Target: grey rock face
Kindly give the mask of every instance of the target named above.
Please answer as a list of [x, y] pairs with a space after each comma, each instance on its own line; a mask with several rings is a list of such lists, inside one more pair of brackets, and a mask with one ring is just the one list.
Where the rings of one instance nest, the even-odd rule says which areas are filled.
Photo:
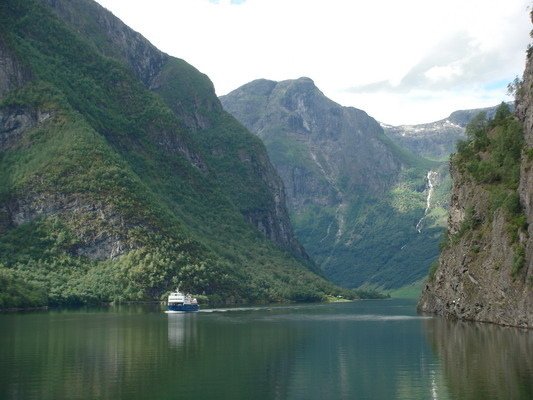
[[[514, 326], [529, 327], [533, 326], [532, 299], [531, 287], [526, 283], [532, 271], [526, 271], [524, 276], [516, 278], [511, 275], [514, 251], [509, 244], [505, 218], [501, 210], [493, 218], [492, 222], [483, 235], [465, 236], [457, 243], [444, 250], [440, 258], [440, 264], [433, 279], [427, 283], [418, 306], [421, 311], [435, 313], [455, 318], [488, 322]], [[448, 228], [450, 235], [459, 231], [468, 207], [475, 207], [474, 216], [481, 221], [487, 220], [489, 211], [489, 194], [486, 190], [464, 177], [457, 170], [452, 170], [452, 177], [454, 181]]]
[[0, 151], [4, 151], [17, 145], [25, 132], [44, 122], [52, 116], [52, 113], [48, 111], [35, 110], [28, 107], [8, 107], [10, 108], [0, 109]]
[[[522, 154], [519, 187], [519, 192], [521, 203], [524, 207], [527, 218], [528, 228], [528, 239], [525, 247], [526, 263], [526, 286], [525, 290], [529, 290], [526, 296], [528, 303], [529, 313], [533, 315], [533, 53], [529, 52], [528, 61], [524, 72], [521, 93], [517, 100], [517, 114], [523, 125], [524, 132], [525, 150]], [[533, 326], [531, 322], [529, 326]]]
[[4, 97], [8, 92], [18, 88], [31, 79], [31, 74], [19, 61], [4, 41], [0, 35], [0, 98]]
[[[524, 266], [517, 275], [512, 274], [515, 255], [515, 250], [510, 242], [504, 215], [501, 210], [492, 216], [492, 223], [485, 226], [479, 234], [464, 237], [457, 243], [444, 250], [439, 261], [439, 266], [433, 279], [426, 284], [418, 306], [421, 311], [435, 313], [455, 318], [495, 323], [505, 325], [533, 328], [533, 161], [529, 155], [533, 146], [533, 58], [530, 54], [524, 75], [523, 93], [517, 100], [517, 114], [523, 125], [526, 148], [522, 155], [519, 190], [520, 197], [528, 222], [528, 235], [520, 235], [518, 240], [525, 248], [526, 258]], [[489, 215], [489, 194], [484, 188], [459, 172], [452, 165], [452, 176], [454, 181], [448, 228], [450, 235], [458, 232], [465, 217], [467, 207], [473, 210], [474, 218], [487, 222]]]
[[58, 193], [28, 193], [23, 197], [19, 197], [7, 203], [4, 207], [7, 225], [16, 226], [34, 221], [39, 218], [54, 217], [60, 218], [63, 223], [69, 226], [76, 236], [77, 242], [70, 250], [72, 254], [89, 258], [95, 260], [104, 260], [117, 257], [133, 248], [132, 242], [128, 240], [127, 234], [129, 226], [120, 214], [104, 203], [91, 200], [80, 194], [65, 195]]
[[[377, 122], [363, 111], [349, 107], [343, 107], [326, 98], [308, 77], [291, 81], [275, 82], [264, 80], [254, 81], [221, 98], [222, 105], [248, 128], [262, 138], [267, 147], [281, 136], [295, 148], [295, 156], [300, 160], [282, 160], [277, 158], [275, 149], [270, 146], [270, 155], [285, 185], [290, 205], [294, 211], [311, 204], [319, 206], [337, 206], [342, 203], [343, 192], [352, 190], [358, 187], [364, 187], [374, 193], [382, 193], [391, 183], [402, 166], [401, 162], [394, 156], [383, 142], [382, 130]], [[342, 179], [344, 187], [339, 186]]]

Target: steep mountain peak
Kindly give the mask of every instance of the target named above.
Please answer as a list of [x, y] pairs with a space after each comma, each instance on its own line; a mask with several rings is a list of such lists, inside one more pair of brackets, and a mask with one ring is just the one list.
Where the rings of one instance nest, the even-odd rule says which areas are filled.
[[151, 81], [161, 70], [164, 64], [170, 57], [158, 49], [139, 33], [129, 27], [101, 5], [93, 1], [83, 0], [44, 0], [43, 2], [48, 4], [53, 12], [71, 27], [74, 31], [92, 39], [93, 44], [105, 55], [124, 62], [130, 66], [135, 74], [146, 86], [150, 86]]
[[271, 129], [275, 130], [282, 127], [296, 133], [314, 136], [320, 136], [338, 140], [345, 134], [349, 137], [371, 131], [378, 135], [383, 131], [378, 123], [364, 111], [351, 107], [344, 107], [328, 98], [315, 84], [313, 80], [307, 77], [296, 78], [277, 82], [263, 79], [253, 81], [244, 85], [225, 96], [219, 97], [224, 107], [249, 129], [263, 138]]
[[300, 78], [281, 81], [277, 83], [273, 92], [274, 96], [281, 96], [297, 98], [310, 98], [314, 97], [316, 100], [330, 102], [330, 100], [321, 92], [312, 79], [305, 77], [300, 77]]
[[281, 81], [280, 80], [279, 85], [284, 86], [292, 87], [293, 88], [303, 90], [319, 90], [312, 79], [307, 77], [300, 77], [300, 78]]
[[309, 83], [313, 85], [315, 85], [314, 80], [308, 77], [303, 76], [294, 80], [295, 82], [302, 83]]
[[128, 66], [130, 70], [142, 83], [146, 87], [160, 95], [188, 128], [201, 129], [212, 127], [211, 114], [222, 112], [222, 107], [216, 95], [213, 83], [207, 76], [185, 61], [168, 55], [158, 49], [143, 36], [129, 27], [109, 11], [94, 1], [90, 0], [43, 0], [52, 12], [75, 32], [81, 35], [99, 52]]
[[263, 96], [268, 96], [272, 91], [277, 84], [277, 82], [272, 80], [264, 79], [257, 79], [243, 85], [234, 91], [234, 93], [239, 93], [253, 91], [253, 92]]
[[[283, 180], [286, 188], [290, 210], [300, 239], [329, 277], [347, 286], [358, 286], [366, 282], [392, 287], [402, 281], [391, 267], [386, 265], [412, 239], [416, 241], [418, 234], [415, 228], [418, 210], [424, 214], [423, 193], [411, 193], [416, 190], [425, 191], [427, 170], [434, 167], [397, 146], [386, 137], [380, 124], [365, 112], [352, 107], [343, 107], [325, 96], [309, 77], [276, 82], [261, 80], [249, 83], [220, 98], [224, 108], [260, 137], [266, 145], [271, 159]], [[402, 219], [405, 225], [398, 229], [407, 231], [403, 238], [397, 235], [389, 241], [386, 234], [375, 232], [383, 219], [380, 214], [391, 213], [391, 201], [395, 207], [406, 199], [391, 200], [398, 195], [404, 196], [408, 193], [415, 198], [412, 204], [417, 204], [420, 196], [420, 206], [409, 206], [409, 211], [403, 210], [392, 218]], [[411, 276], [422, 277], [427, 266], [426, 259], [436, 255], [436, 240], [430, 239], [434, 248], [425, 252], [424, 262], [418, 261]], [[378, 257], [369, 256], [368, 246], [385, 247]], [[391, 247], [391, 240], [403, 242]], [[403, 180], [410, 174], [409, 184]], [[395, 186], [397, 191], [391, 195], [391, 190]], [[366, 217], [371, 213], [375, 214], [373, 218]], [[390, 256], [381, 258], [382, 253]]]

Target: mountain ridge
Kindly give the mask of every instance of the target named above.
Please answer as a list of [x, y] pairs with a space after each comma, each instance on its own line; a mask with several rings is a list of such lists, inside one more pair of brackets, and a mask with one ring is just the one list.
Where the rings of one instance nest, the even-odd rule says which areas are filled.
[[[448, 117], [435, 121], [421, 124], [392, 126], [384, 123], [380, 123], [388, 136], [399, 145], [407, 148], [417, 155], [433, 160], [447, 160], [450, 154], [454, 152], [457, 142], [466, 138], [465, 133], [465, 129], [468, 124], [474, 117], [480, 113], [485, 113], [488, 118], [492, 118], [494, 115], [498, 106], [484, 108], [457, 110], [451, 113]], [[512, 107], [515, 106], [511, 103], [506, 103]]]
[[[441, 168], [439, 163], [422, 159], [399, 146], [386, 136], [378, 122], [363, 111], [352, 107], [343, 107], [327, 98], [314, 84], [311, 78], [302, 78], [277, 82], [261, 79], [253, 81], [220, 98], [224, 107], [253, 132], [264, 141], [272, 161], [285, 184], [289, 202], [289, 207], [298, 237], [329, 278], [346, 286], [353, 287], [369, 284], [387, 287], [408, 283], [420, 278], [436, 253], [437, 238], [440, 227], [434, 226], [435, 216], [428, 217], [426, 228], [432, 233], [423, 232], [425, 250], [432, 246], [429, 256], [418, 253], [414, 268], [410, 271], [406, 264], [407, 273], [400, 279], [393, 266], [399, 259], [408, 242], [419, 238], [415, 227], [424, 214], [428, 170]], [[384, 215], [394, 215], [394, 227], [387, 231]], [[381, 229], [385, 232], [383, 240], [375, 233]], [[377, 220], [379, 228], [371, 227]], [[408, 205], [407, 197], [415, 205]], [[387, 247], [391, 240], [395, 247]], [[401, 218], [404, 222], [396, 224]]]

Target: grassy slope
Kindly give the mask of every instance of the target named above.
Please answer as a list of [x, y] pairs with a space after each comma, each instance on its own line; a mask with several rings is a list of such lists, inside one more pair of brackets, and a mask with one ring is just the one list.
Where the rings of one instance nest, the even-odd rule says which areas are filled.
[[396, 289], [390, 291], [388, 294], [391, 298], [412, 299], [419, 299], [426, 281], [426, 277], [425, 277], [417, 281]]
[[[294, 223], [296, 235], [312, 257], [324, 269], [325, 275], [337, 283], [349, 287], [358, 287], [367, 283], [386, 288], [397, 288], [418, 280], [426, 275], [430, 265], [438, 256], [440, 239], [446, 222], [449, 187], [449, 176], [446, 164], [429, 161], [414, 155], [398, 146], [383, 135], [383, 142], [397, 158], [410, 167], [402, 171], [395, 186], [381, 198], [364, 194], [364, 189], [350, 193], [342, 187], [342, 177], [338, 183], [345, 194], [345, 200], [349, 205], [346, 214], [346, 230], [339, 241], [335, 236], [337, 228], [335, 207], [309, 206], [304, 209], [293, 210], [291, 217]], [[309, 171], [317, 170], [316, 165], [310, 158], [308, 150], [300, 141], [292, 140], [290, 136], [278, 135], [264, 139], [274, 165], [295, 167]], [[444, 177], [444, 182], [437, 188], [432, 200], [432, 207], [424, 222], [422, 233], [418, 233], [415, 228], [425, 209], [427, 192], [423, 192], [426, 184], [426, 174], [429, 169], [436, 170]], [[331, 234], [326, 236], [329, 227]], [[318, 177], [323, 175], [317, 171]]]
[[[201, 145], [157, 96], [149, 92], [118, 62], [102, 56], [91, 46], [33, 1], [8, 1], [0, 6], [3, 34], [34, 74], [36, 81], [3, 101], [2, 108], [18, 107], [52, 111], [53, 117], [24, 135], [21, 145], [0, 155], [0, 178], [3, 202], [27, 196], [59, 195], [85, 203], [101, 204], [128, 222], [126, 227], [109, 226], [82, 213], [49, 215], [12, 228], [0, 236], [0, 268], [9, 270], [11, 282], [23, 280], [44, 289], [51, 304], [77, 303], [90, 301], [157, 298], [181, 280], [185, 282], [184, 289], [209, 295], [214, 302], [224, 297], [234, 301], [318, 300], [324, 293], [335, 293], [339, 291], [307, 270], [291, 256], [279, 250], [243, 221], [240, 208], [266, 206], [264, 193], [251, 190], [228, 193], [225, 186], [250, 183], [251, 175], [241, 171], [217, 173], [217, 165]], [[74, 250], [88, 236], [114, 230], [135, 249], [113, 260], [97, 261], [77, 256]], [[223, 121], [205, 137], [216, 139], [233, 151], [239, 145], [253, 154], [257, 139], [245, 134], [232, 134], [232, 121]], [[176, 152], [167, 152], [157, 144], [168, 137], [174, 138], [195, 154], [204, 155], [209, 171], [201, 172]], [[243, 199], [235, 199], [231, 193], [242, 193]]]
[[[426, 275], [428, 267], [438, 255], [438, 244], [443, 230], [442, 225], [429, 216], [425, 221], [424, 227], [420, 235], [415, 229], [416, 224], [422, 215], [425, 199], [421, 193], [402, 188], [402, 194], [393, 189], [384, 200], [366, 196], [352, 198], [347, 218], [352, 224], [336, 244], [334, 235], [330, 235], [325, 239], [316, 235], [325, 231], [334, 218], [335, 210], [321, 209], [313, 209], [304, 214], [295, 216], [296, 233], [304, 245], [316, 259], [317, 263], [324, 266], [326, 275], [336, 282], [349, 287], [356, 287], [369, 283], [387, 288], [399, 287], [417, 280]], [[408, 197], [413, 208], [399, 211], [393, 207], [403, 200]], [[322, 248], [310, 246], [319, 242]], [[332, 232], [336, 231], [336, 225], [333, 221]]]

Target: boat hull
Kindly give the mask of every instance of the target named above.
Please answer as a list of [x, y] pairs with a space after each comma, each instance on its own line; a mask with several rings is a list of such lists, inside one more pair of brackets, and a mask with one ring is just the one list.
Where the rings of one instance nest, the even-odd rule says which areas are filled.
[[168, 311], [177, 312], [195, 312], [199, 311], [199, 305], [197, 304], [169, 304], [167, 307]]

